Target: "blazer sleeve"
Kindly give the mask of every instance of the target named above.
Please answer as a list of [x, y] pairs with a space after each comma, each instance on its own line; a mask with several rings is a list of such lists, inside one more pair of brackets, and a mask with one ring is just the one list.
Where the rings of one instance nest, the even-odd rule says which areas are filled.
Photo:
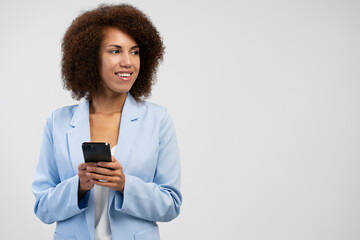
[[172, 220], [179, 215], [182, 198], [180, 191], [180, 164], [178, 148], [175, 130], [173, 123], [167, 111], [165, 111], [159, 135], [159, 149], [156, 170], [153, 182], [145, 182], [141, 179], [132, 175], [126, 175], [124, 193], [116, 192], [115, 199], [115, 210], [143, 219], [150, 221], [157, 221], [164, 222]]
[[87, 201], [89, 197], [89, 193], [86, 194], [78, 204], [78, 187], [79, 181], [78, 174], [65, 180], [61, 181], [55, 158], [53, 142], [53, 114], [51, 114], [46, 123], [43, 136], [38, 163], [36, 168], [34, 180], [32, 186], [32, 190], [36, 199], [34, 211], [38, 218], [45, 223], [51, 223], [67, 219], [83, 211], [87, 208]]

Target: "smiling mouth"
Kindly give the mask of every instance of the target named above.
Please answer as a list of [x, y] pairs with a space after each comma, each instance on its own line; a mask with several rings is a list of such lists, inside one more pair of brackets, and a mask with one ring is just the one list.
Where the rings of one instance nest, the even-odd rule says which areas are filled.
[[119, 72], [114, 74], [120, 77], [129, 77], [133, 74], [131, 73], [121, 73]]

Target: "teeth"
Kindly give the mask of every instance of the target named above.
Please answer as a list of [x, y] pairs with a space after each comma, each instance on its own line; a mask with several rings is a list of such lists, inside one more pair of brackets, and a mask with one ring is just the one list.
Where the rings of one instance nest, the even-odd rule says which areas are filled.
[[131, 74], [129, 73], [118, 73], [117, 75], [120, 77], [130, 77]]

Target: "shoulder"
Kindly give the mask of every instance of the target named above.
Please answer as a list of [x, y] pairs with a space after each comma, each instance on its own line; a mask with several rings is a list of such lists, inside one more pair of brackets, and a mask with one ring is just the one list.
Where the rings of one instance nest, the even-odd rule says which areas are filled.
[[74, 114], [75, 116], [78, 108], [79, 110], [79, 106], [83, 105], [85, 103], [81, 103], [73, 105], [58, 108], [52, 111], [47, 120], [47, 126], [54, 130], [56, 129], [63, 130], [67, 129], [70, 125], [74, 118]]
[[61, 121], [67, 120], [71, 120], [75, 112], [79, 105], [80, 104], [76, 104], [74, 105], [66, 106], [59, 108], [55, 109], [51, 114], [50, 117], [54, 120], [63, 120]]
[[76, 104], [74, 105], [66, 106], [59, 108], [55, 109], [52, 113], [54, 116], [59, 117], [64, 116], [68, 116], [66, 115], [72, 116], [79, 105], [80, 104]]
[[165, 107], [158, 104], [146, 101], [142, 103], [146, 109], [146, 116], [149, 117], [157, 119], [158, 121], [162, 121], [167, 118], [169, 117], [168, 109]]
[[169, 112], [167, 108], [163, 106], [154, 103], [148, 102], [143, 102], [144, 106], [146, 109], [145, 113], [143, 118], [145, 122], [153, 128], [155, 129], [156, 128], [160, 129], [161, 132], [170, 130], [174, 131], [175, 127], [173, 121]]
[[160, 115], [165, 113], [166, 111], [167, 113], [167, 108], [158, 104], [146, 101], [143, 104], [146, 106], [147, 110], [154, 114], [160, 114]]

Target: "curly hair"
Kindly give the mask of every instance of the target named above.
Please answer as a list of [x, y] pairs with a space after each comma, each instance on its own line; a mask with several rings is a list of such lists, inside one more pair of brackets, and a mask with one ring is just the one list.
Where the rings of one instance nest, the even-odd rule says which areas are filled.
[[135, 39], [140, 49], [140, 69], [139, 74], [130, 92], [136, 101], [140, 101], [150, 95], [152, 87], [156, 80], [156, 73], [158, 65], [163, 59], [164, 52], [165, 48], [159, 33], [146, 15], [136, 8], [127, 4], [121, 4], [119, 5], [101, 5], [96, 9], [83, 13], [75, 19], [65, 33], [62, 44], [62, 76], [64, 87], [71, 92], [72, 98], [79, 100], [84, 97], [89, 99], [101, 92], [101, 79], [98, 68], [100, 44], [104, 36], [104, 29], [110, 27], [115, 27], [125, 32]]

